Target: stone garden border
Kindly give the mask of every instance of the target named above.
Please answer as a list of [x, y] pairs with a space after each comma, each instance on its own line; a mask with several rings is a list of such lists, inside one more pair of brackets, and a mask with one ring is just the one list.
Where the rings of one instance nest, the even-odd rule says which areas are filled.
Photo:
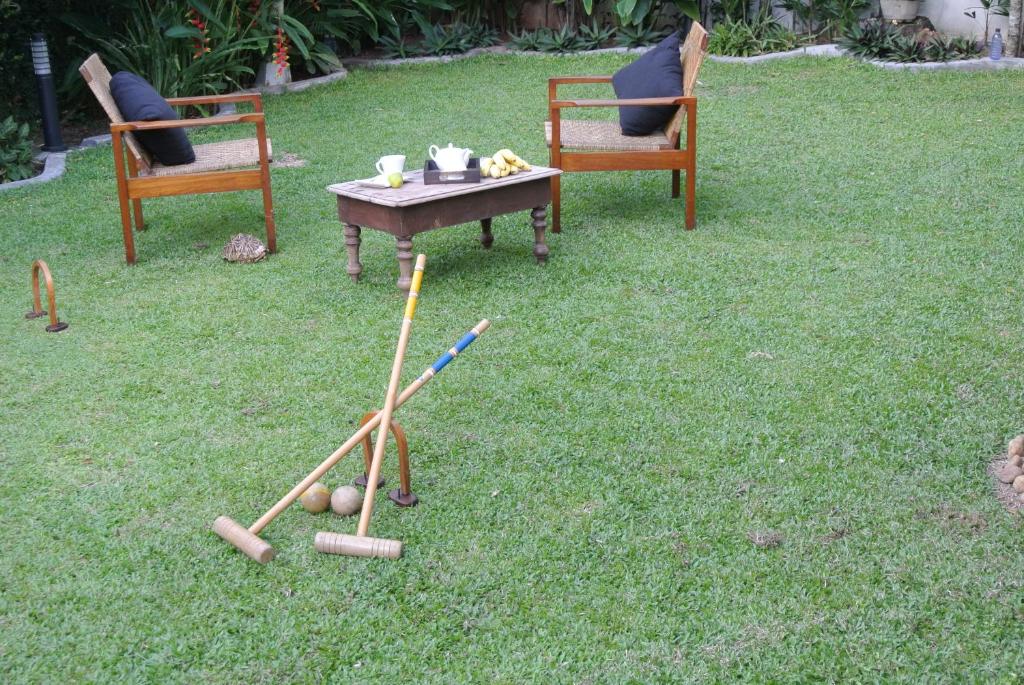
[[[513, 50], [503, 46], [478, 48], [456, 55], [387, 59], [348, 58], [342, 61], [346, 68], [377, 68], [416, 64], [448, 63], [487, 54], [502, 54], [556, 57], [614, 53], [625, 54], [645, 54], [651, 47], [628, 48], [618, 47], [572, 53], [553, 53]], [[865, 59], [865, 63], [889, 70], [929, 71], [951, 70], [966, 71], [990, 71], [1007, 69], [1024, 68], [1024, 58], [1005, 57], [999, 61], [983, 58], [942, 62], [902, 63]], [[835, 44], [800, 47], [789, 51], [746, 57], [707, 55], [710, 61], [728, 64], [757, 64], [769, 61], [809, 56], [824, 57], [852, 57]], [[45, 160], [44, 172], [32, 178], [0, 185], [0, 192], [57, 179], [65, 172], [66, 153], [43, 153], [36, 158]], [[277, 86], [269, 86], [246, 91], [273, 94], [296, 92], [342, 80], [348, 76], [348, 70], [344, 68], [339, 71], [319, 77]], [[69, 151], [81, 150], [110, 142], [110, 135], [101, 135], [85, 139], [80, 146]]]

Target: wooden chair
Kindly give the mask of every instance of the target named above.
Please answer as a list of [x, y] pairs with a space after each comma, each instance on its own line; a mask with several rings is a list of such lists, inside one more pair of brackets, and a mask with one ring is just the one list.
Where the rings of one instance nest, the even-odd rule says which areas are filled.
[[[544, 123], [547, 142], [550, 149], [550, 166], [560, 168], [563, 172], [629, 170], [672, 170], [672, 198], [678, 197], [680, 190], [680, 171], [686, 171], [685, 225], [688, 230], [695, 227], [695, 192], [697, 104], [693, 91], [706, 50], [708, 33], [695, 21], [679, 51], [683, 74], [683, 96], [639, 99], [605, 100], [584, 99], [560, 100], [557, 96], [557, 87], [562, 84], [611, 83], [612, 76], [578, 76], [549, 78], [548, 92], [550, 121]], [[664, 129], [645, 136], [624, 136], [617, 121], [583, 120], [561, 120], [561, 110], [568, 108], [637, 106], [642, 105], [678, 105], [679, 109]], [[560, 176], [552, 177], [552, 231], [560, 232]], [[681, 148], [681, 131], [684, 118], [686, 123], [686, 146]]]
[[[79, 70], [111, 121], [111, 132], [126, 258], [128, 265], [136, 262], [129, 203], [133, 206], [136, 230], [144, 230], [142, 198], [243, 190], [262, 190], [268, 251], [277, 251], [270, 182], [271, 143], [266, 136], [265, 123], [260, 94], [244, 94], [174, 98], [166, 100], [172, 106], [185, 106], [251, 102], [255, 112], [184, 120], [125, 122], [110, 92], [110, 73], [97, 55], [93, 53], [81, 66]], [[194, 145], [196, 160], [187, 165], [164, 166], [152, 158], [141, 146], [132, 132], [157, 129], [202, 127], [235, 124], [255, 124], [256, 138]]]

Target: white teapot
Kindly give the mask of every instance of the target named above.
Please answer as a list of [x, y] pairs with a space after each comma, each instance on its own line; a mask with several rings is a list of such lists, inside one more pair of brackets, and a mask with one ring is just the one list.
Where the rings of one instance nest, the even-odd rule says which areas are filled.
[[454, 148], [450, 142], [447, 148], [440, 148], [435, 145], [429, 146], [428, 151], [430, 157], [436, 164], [439, 170], [444, 171], [461, 171], [466, 170], [470, 157], [473, 151], [467, 148]]

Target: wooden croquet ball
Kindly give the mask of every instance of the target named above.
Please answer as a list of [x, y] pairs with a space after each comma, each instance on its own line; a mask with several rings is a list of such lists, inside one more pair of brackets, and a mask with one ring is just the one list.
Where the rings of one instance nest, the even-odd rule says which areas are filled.
[[329, 488], [320, 483], [315, 483], [302, 494], [299, 499], [301, 504], [305, 510], [311, 513], [321, 513], [327, 510], [331, 502], [331, 494]]
[[355, 487], [350, 485], [345, 485], [336, 489], [330, 498], [330, 505], [334, 513], [343, 516], [349, 516], [353, 515], [361, 510], [363, 497], [359, 490]]

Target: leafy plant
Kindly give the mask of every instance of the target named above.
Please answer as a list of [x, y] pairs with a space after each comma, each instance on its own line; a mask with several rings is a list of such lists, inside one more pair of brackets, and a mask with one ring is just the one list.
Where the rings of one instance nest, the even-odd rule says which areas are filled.
[[925, 58], [929, 61], [933, 61], [940, 62], [953, 60], [958, 58], [959, 54], [952, 38], [943, 36], [936, 34], [927, 41], [924, 47]]
[[908, 36], [898, 33], [894, 36], [892, 48], [889, 59], [899, 62], [921, 62], [926, 61], [925, 49], [923, 44], [914, 36]]
[[978, 53], [977, 43], [971, 39], [956, 37], [944, 37], [934, 32], [924, 32], [914, 35], [905, 35], [897, 28], [890, 24], [872, 20], [863, 26], [854, 26], [844, 33], [840, 41], [840, 46], [852, 55], [866, 59], [872, 59], [905, 62], [942, 61], [973, 57]]
[[622, 25], [617, 28], [615, 38], [617, 43], [621, 46], [631, 48], [649, 45], [656, 43], [669, 34], [672, 30], [655, 29], [652, 23]]
[[541, 40], [546, 30], [545, 28], [532, 31], [525, 30], [518, 34], [513, 34], [509, 40], [510, 44], [518, 50], [527, 51], [540, 51]]
[[403, 59], [422, 55], [422, 49], [417, 43], [407, 40], [406, 37], [394, 33], [381, 36], [378, 45], [383, 51], [385, 57], [390, 59], [397, 58]]
[[798, 22], [803, 25], [805, 34], [815, 34], [817, 27], [823, 22], [824, 7], [828, 0], [781, 0], [777, 6], [790, 12], [794, 17], [794, 27]]
[[26, 179], [33, 175], [33, 142], [29, 135], [29, 128], [27, 123], [18, 124], [11, 115], [0, 123], [0, 183], [4, 183]]
[[847, 30], [840, 39], [839, 44], [844, 50], [853, 55], [865, 59], [885, 59], [894, 52], [896, 39], [900, 32], [890, 24], [877, 21], [871, 21], [861, 26], [855, 25]]
[[975, 57], [981, 53], [980, 47], [975, 39], [967, 37], [955, 36], [952, 40], [954, 46], [957, 52], [957, 57], [961, 59], [967, 59]]
[[861, 16], [865, 10], [869, 9], [871, 5], [870, 0], [825, 0], [820, 7], [820, 13], [824, 23], [824, 27], [831, 40], [836, 33], [841, 33], [858, 24]]
[[244, 80], [254, 74], [250, 65], [261, 52], [267, 39], [241, 18], [237, 4], [228, 0], [216, 0], [205, 6], [202, 25], [186, 24], [185, 19], [192, 6], [186, 2], [176, 1], [151, 4], [145, 0], [137, 0], [134, 10], [129, 16], [123, 31], [114, 37], [97, 29], [95, 23], [83, 21], [80, 17], [70, 16], [65, 19], [88, 38], [112, 71], [124, 70], [143, 75], [165, 98], [222, 92], [229, 89], [240, 89]]
[[584, 49], [584, 45], [577, 34], [570, 29], [568, 25], [564, 25], [559, 31], [547, 30], [540, 35], [538, 48], [544, 52], [561, 53], [573, 52]]
[[424, 53], [439, 56], [465, 53], [474, 47], [469, 35], [457, 25], [446, 27], [442, 25], [425, 26], [424, 39], [422, 45]]
[[590, 24], [581, 24], [579, 28], [578, 35], [579, 41], [581, 45], [581, 49], [588, 50], [593, 50], [602, 48], [611, 41], [615, 34], [614, 27], [600, 25], [596, 19], [592, 19]]
[[[671, 2], [664, 2], [660, 0], [615, 0], [612, 9], [620, 27], [653, 24], [664, 9], [670, 4], [675, 5], [680, 12], [694, 20], [699, 20], [700, 15], [698, 0], [671, 0]], [[581, 0], [585, 11], [588, 16], [593, 15], [594, 5], [594, 0]]]
[[465, 33], [469, 41], [476, 47], [489, 47], [495, 45], [499, 42], [499, 38], [498, 31], [494, 28], [481, 23], [475, 23], [471, 24], [463, 24]]
[[727, 19], [717, 23], [709, 36], [708, 51], [714, 54], [743, 57], [790, 50], [800, 45], [796, 34], [780, 24], [765, 11], [749, 22]]
[[1001, 16], [1009, 16], [1009, 0], [979, 0], [979, 6], [969, 7], [964, 11], [964, 15], [977, 20], [977, 10], [983, 10], [985, 16], [984, 23], [984, 45], [988, 43], [990, 19], [992, 15]]

